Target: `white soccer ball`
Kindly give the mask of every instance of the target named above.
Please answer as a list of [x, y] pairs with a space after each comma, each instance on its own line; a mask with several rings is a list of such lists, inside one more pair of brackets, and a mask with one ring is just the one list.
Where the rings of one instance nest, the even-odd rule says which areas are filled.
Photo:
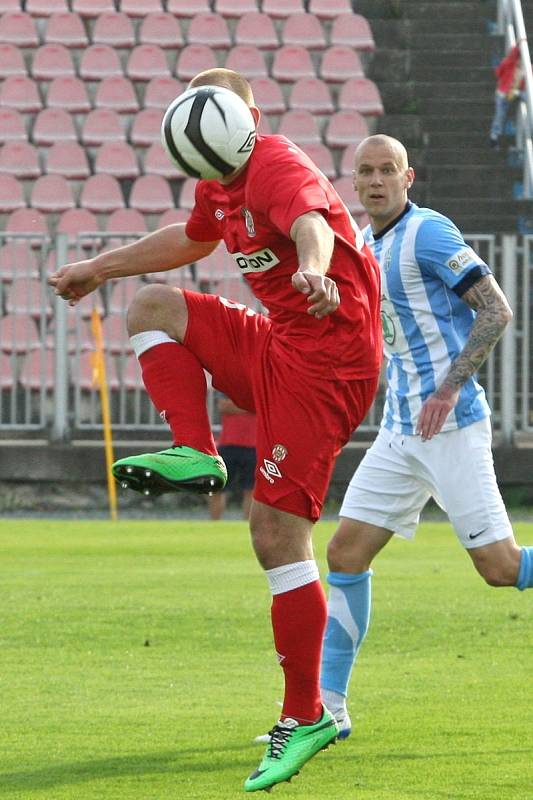
[[213, 85], [206, 85], [187, 90], [172, 102], [165, 113], [162, 123], [162, 143], [171, 160], [182, 174], [198, 178], [215, 179], [228, 175], [245, 164], [254, 148], [256, 134], [254, 117], [245, 102], [231, 90]]

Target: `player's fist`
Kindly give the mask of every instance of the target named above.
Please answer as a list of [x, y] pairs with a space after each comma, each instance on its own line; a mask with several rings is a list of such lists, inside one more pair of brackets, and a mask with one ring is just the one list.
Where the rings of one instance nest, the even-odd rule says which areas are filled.
[[340, 303], [340, 297], [336, 283], [326, 275], [310, 270], [299, 270], [292, 275], [292, 283], [293, 287], [307, 296], [307, 301], [309, 304], [308, 313], [320, 319], [334, 312], [338, 307]]
[[49, 277], [48, 283], [54, 288], [55, 294], [68, 301], [69, 305], [74, 306], [83, 297], [93, 291], [104, 282], [96, 273], [96, 268], [93, 260], [88, 259], [63, 266]]

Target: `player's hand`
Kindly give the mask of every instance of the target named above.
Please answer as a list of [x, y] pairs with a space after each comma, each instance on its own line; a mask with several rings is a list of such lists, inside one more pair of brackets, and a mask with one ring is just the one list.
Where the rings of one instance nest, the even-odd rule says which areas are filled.
[[78, 303], [80, 299], [96, 289], [104, 282], [101, 278], [97, 277], [95, 264], [93, 260], [89, 259], [65, 265], [50, 276], [48, 283], [54, 288], [55, 294], [60, 296], [69, 303], [70, 306], [74, 306]]
[[295, 289], [307, 295], [307, 301], [309, 304], [308, 313], [314, 316], [315, 318], [320, 319], [334, 312], [338, 307], [340, 303], [340, 297], [336, 283], [326, 275], [321, 274], [310, 270], [299, 270], [292, 275], [292, 284]]
[[418, 420], [416, 432], [421, 435], [423, 441], [428, 440], [440, 432], [449, 414], [453, 409], [457, 403], [459, 396], [459, 390], [455, 390], [442, 386], [432, 395], [426, 400], [421, 409]]

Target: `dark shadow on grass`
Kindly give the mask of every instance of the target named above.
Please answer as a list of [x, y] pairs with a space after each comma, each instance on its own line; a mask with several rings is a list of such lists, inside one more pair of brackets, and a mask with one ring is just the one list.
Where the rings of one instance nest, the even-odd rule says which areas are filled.
[[[183, 773], [207, 773], [221, 770], [223, 766], [217, 755], [221, 753], [232, 753], [231, 766], [242, 767], [244, 777], [254, 765], [254, 760], [243, 754], [251, 749], [247, 746], [230, 745], [215, 749], [211, 747], [182, 750], [174, 750], [157, 753], [127, 755], [81, 762], [64, 763], [38, 769], [13, 772], [0, 772], [0, 796], [9, 794], [14, 790], [45, 790], [54, 787], [87, 783], [108, 778], [172, 773], [178, 782]], [[190, 763], [186, 756], [196, 757], [196, 763]]]

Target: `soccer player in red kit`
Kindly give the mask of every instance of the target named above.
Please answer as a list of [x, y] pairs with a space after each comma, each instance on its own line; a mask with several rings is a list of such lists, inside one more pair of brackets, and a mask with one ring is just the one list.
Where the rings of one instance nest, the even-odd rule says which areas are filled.
[[[150, 398], [171, 427], [174, 446], [162, 452], [122, 459], [113, 466], [116, 478], [141, 492], [188, 488], [206, 492], [223, 487], [226, 479], [224, 464], [217, 454], [207, 414], [204, 369], [211, 373], [213, 386], [231, 398], [236, 405], [257, 414], [257, 472], [249, 526], [255, 553], [266, 574], [273, 597], [271, 615], [276, 651], [286, 680], [282, 716], [273, 728], [264, 759], [244, 784], [247, 791], [266, 789], [296, 773], [315, 754], [337, 738], [337, 722], [320, 700], [319, 675], [322, 641], [326, 620], [326, 602], [313, 552], [311, 531], [320, 514], [336, 456], [366, 414], [374, 398], [381, 359], [380, 288], [379, 269], [353, 220], [328, 180], [299, 148], [282, 136], [259, 136], [246, 165], [219, 180], [197, 181], [195, 204], [188, 222], [160, 229], [127, 246], [61, 268], [50, 280], [57, 293], [73, 304], [109, 279], [172, 269], [194, 262], [212, 252], [221, 239], [268, 315], [260, 314], [221, 297], [151, 284], [139, 290], [128, 312], [128, 329]], [[248, 81], [235, 72], [219, 68], [198, 74], [188, 86], [223, 86], [243, 97], [258, 124], [259, 116]]]

